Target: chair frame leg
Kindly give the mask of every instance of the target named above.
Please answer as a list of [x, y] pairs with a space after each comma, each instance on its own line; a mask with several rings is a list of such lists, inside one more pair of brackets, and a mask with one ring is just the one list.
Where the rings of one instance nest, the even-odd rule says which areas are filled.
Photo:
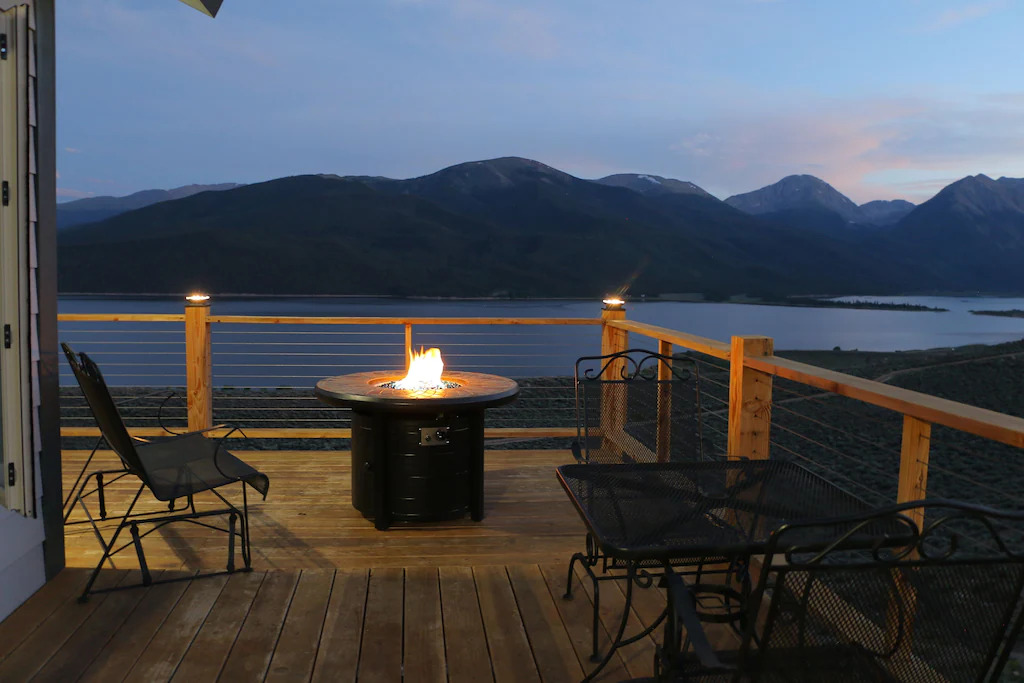
[[[84, 524], [91, 524], [95, 526], [95, 520], [85, 507], [84, 501], [91, 496], [101, 497], [103, 503], [100, 507], [99, 518], [102, 522], [107, 519], [104, 488], [126, 476], [136, 476], [129, 470], [123, 468], [119, 469], [100, 470], [90, 473], [79, 485], [77, 491], [71, 493], [75, 498], [65, 514], [64, 526], [72, 526]], [[130, 516], [142, 518], [161, 514], [182, 512], [189, 507], [174, 508], [172, 499], [166, 512], [145, 512], [135, 513]], [[70, 516], [77, 505], [81, 505], [85, 511], [86, 519], [69, 521]], [[86, 491], [89, 481], [94, 478], [97, 480], [97, 487], [90, 491]], [[104, 479], [102, 475], [118, 475], [108, 480]], [[102, 546], [106, 541], [100, 540]]]
[[143, 577], [142, 581], [144, 586], [148, 586], [152, 584], [152, 580], [141, 543], [141, 539], [138, 530], [138, 523], [133, 521], [130, 526], [131, 534], [136, 551], [140, 567]]
[[[63, 503], [64, 516], [63, 521], [67, 523], [78, 497], [84, 489], [89, 476], [85, 476], [85, 481], [82, 481], [90, 463], [104, 441], [104, 437], [100, 436], [71, 487], [69, 492]], [[78, 486], [81, 482], [81, 487]]]
[[[75, 502], [80, 504], [104, 551], [102, 558], [92, 572], [79, 600], [84, 603], [90, 594], [101, 593], [132, 588], [233, 573], [237, 571], [252, 571], [247, 494], [245, 482], [241, 482], [243, 503], [241, 509], [229, 501], [216, 489], [208, 489], [226, 506], [215, 510], [197, 511], [192, 496], [188, 496], [188, 505], [182, 510], [192, 510], [187, 514], [152, 516], [160, 513], [132, 513], [146, 485], [142, 482], [124, 515], [117, 517], [120, 521], [109, 542], [104, 539], [95, 519], [90, 512], [83, 499], [91, 493], [79, 493]], [[165, 525], [175, 522], [189, 522], [208, 528], [227, 533], [229, 537], [227, 571], [209, 572], [165, 580], [153, 580], [146, 561], [142, 541], [144, 537]], [[114, 555], [129, 547], [134, 547], [143, 577], [141, 584], [124, 585], [96, 590], [92, 588], [104, 564]], [[198, 520], [203, 518], [228, 515], [228, 528], [212, 525]], [[236, 535], [239, 540], [244, 566], [236, 569], [234, 560]], [[126, 527], [130, 529], [131, 541], [117, 548], [117, 540]], [[139, 523], [152, 524], [153, 528], [141, 534], [138, 528]]]
[[[128, 518], [138, 501], [143, 491], [146, 487], [144, 483], [141, 483], [126, 513], [122, 518], [109, 543], [104, 543], [95, 522], [93, 520], [93, 527], [95, 532], [104, 546], [104, 552], [100, 560], [94, 569], [79, 599], [82, 603], [86, 601], [103, 565], [111, 555], [111, 553], [121, 532], [128, 523]], [[87, 515], [89, 514], [87, 509], [80, 495], [77, 500], [81, 504]], [[141, 552], [141, 543], [138, 546]], [[91, 516], [88, 517], [92, 520]]]

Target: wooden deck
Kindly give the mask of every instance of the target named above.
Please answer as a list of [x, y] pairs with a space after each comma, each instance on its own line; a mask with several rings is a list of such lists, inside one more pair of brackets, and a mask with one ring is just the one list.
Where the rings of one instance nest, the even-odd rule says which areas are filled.
[[[193, 579], [196, 570], [221, 569], [227, 552], [223, 534], [184, 524], [152, 534], [143, 541], [157, 578], [180, 579], [173, 583], [94, 595], [85, 604], [76, 600], [98, 555], [98, 543], [87, 525], [67, 527], [68, 568], [0, 624], [0, 681], [241, 681], [478, 682], [578, 681], [595, 665], [590, 661], [592, 589], [577, 570], [573, 600], [563, 600], [568, 557], [582, 546], [583, 528], [552, 471], [572, 456], [557, 451], [488, 451], [486, 458], [486, 518], [481, 524], [465, 520], [439, 524], [401, 524], [379, 533], [349, 505], [347, 453], [247, 452], [239, 455], [271, 476], [270, 497], [252, 504], [254, 572]], [[619, 651], [597, 681], [618, 681], [652, 674], [656, 632]], [[626, 599], [620, 582], [602, 582], [600, 639], [604, 648], [618, 625]], [[665, 595], [657, 587], [636, 591], [627, 633], [634, 633], [655, 621], [665, 605]], [[97, 587], [133, 584], [141, 578], [131, 550], [101, 574]], [[85, 460], [82, 452], [65, 453], [65, 479], [68, 486]], [[116, 511], [131, 487], [126, 481], [113, 484], [107, 506]]]
[[[578, 681], [593, 665], [589, 660], [591, 600], [577, 580], [575, 599], [563, 600], [565, 564], [506, 566], [275, 570], [199, 579], [97, 595], [84, 604], [76, 599], [87, 576], [85, 569], [66, 569], [0, 625], [0, 681], [239, 681], [480, 682]], [[654, 641], [649, 638], [622, 649], [598, 680], [612, 682], [652, 673]], [[631, 629], [657, 617], [665, 598], [654, 588], [639, 592], [631, 618]], [[624, 595], [612, 581], [602, 587], [602, 609], [609, 623], [620, 615]], [[137, 580], [138, 571], [105, 570], [100, 580], [107, 586]], [[188, 576], [180, 570], [164, 570], [163, 576]]]
[[[485, 519], [477, 524], [468, 518], [442, 523], [398, 523], [386, 531], [379, 531], [351, 505], [349, 452], [235, 451], [242, 459], [269, 475], [271, 486], [266, 501], [249, 489], [254, 569], [282, 569], [471, 566], [563, 562], [582, 547], [584, 526], [555, 478], [554, 468], [573, 459], [568, 451], [487, 450], [485, 458]], [[226, 559], [226, 535], [181, 522], [162, 528], [143, 540], [150, 567], [173, 569], [222, 569]], [[102, 553], [89, 524], [68, 525], [65, 536], [68, 567], [94, 567]], [[108, 486], [107, 506], [111, 513], [124, 507], [138, 484], [132, 477]], [[64, 487], [68, 491], [86, 458], [88, 451], [64, 451]], [[89, 468], [116, 467], [118, 462], [113, 453], [101, 452]], [[139, 568], [130, 548], [115, 559], [115, 568]], [[140, 501], [148, 511], [163, 509], [147, 492]], [[209, 494], [197, 495], [197, 506], [219, 502]], [[70, 521], [85, 519], [77, 509]], [[95, 515], [97, 504], [94, 495], [89, 506]], [[231, 499], [240, 502], [240, 493], [234, 489]], [[106, 532], [115, 526], [107, 522], [101, 526]]]

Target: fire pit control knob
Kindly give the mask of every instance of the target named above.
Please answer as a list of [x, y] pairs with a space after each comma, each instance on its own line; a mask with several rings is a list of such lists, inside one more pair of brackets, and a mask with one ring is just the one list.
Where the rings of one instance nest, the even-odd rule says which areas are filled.
[[420, 446], [437, 446], [449, 444], [450, 434], [448, 428], [422, 427], [420, 430]]

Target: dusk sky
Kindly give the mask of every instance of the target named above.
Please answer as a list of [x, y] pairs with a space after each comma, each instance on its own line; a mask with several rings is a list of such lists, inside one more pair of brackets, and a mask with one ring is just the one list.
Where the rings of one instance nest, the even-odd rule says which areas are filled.
[[196, 183], [254, 182], [303, 173], [368, 174], [407, 179], [464, 161], [514, 155], [534, 159], [585, 179], [623, 172], [651, 173], [694, 182], [720, 198], [762, 187], [792, 173], [819, 176], [856, 201], [903, 198], [919, 203], [965, 174], [1024, 177], [1024, 3], [1011, 0], [544, 0], [312, 0], [304, 1], [226, 0], [216, 20], [172, 0], [77, 0], [57, 3], [58, 200], [110, 195]]

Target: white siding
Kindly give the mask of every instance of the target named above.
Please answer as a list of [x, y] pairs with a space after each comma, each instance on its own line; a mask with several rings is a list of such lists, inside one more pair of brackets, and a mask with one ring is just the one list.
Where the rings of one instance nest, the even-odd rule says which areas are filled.
[[[16, 116], [18, 121], [17, 178], [4, 178], [12, 182], [11, 204], [17, 203], [19, 216], [18, 224], [23, 230], [20, 261], [27, 266], [21, 274], [20, 324], [16, 327], [27, 332], [22, 336], [28, 364], [23, 390], [28, 409], [22, 424], [25, 456], [18, 469], [28, 494], [22, 505], [28, 516], [0, 507], [0, 621], [43, 585], [45, 578], [43, 546], [46, 534], [40, 513], [41, 489], [39, 481], [40, 426], [38, 313], [36, 233], [36, 115], [35, 98], [36, 88], [34, 11], [29, 0], [27, 30], [18, 32], [24, 39], [12, 46], [27, 67], [18, 74], [20, 102], [13, 104], [4, 103], [4, 116]], [[10, 44], [13, 37], [13, 20], [7, 23]], [[15, 3], [0, 1], [0, 9], [6, 9]]]

